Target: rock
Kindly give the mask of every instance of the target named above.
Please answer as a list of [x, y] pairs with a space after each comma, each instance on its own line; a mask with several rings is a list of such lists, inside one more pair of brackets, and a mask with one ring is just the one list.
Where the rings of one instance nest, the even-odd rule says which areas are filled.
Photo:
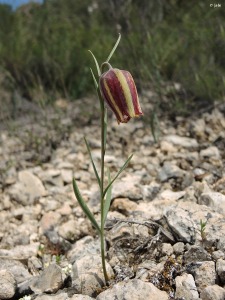
[[18, 172], [19, 181], [23, 186], [23, 194], [24, 194], [28, 195], [29, 203], [33, 203], [34, 200], [41, 197], [46, 195], [47, 193], [44, 186], [39, 178], [29, 171], [25, 170]]
[[172, 153], [173, 153], [177, 151], [177, 148], [171, 143], [165, 140], [162, 140], [160, 144], [160, 147], [163, 153], [164, 152], [165, 154]]
[[59, 234], [54, 230], [47, 230], [49, 231], [45, 231], [44, 235], [45, 235], [50, 243], [54, 247], [56, 247], [56, 249], [60, 249], [60, 251], [65, 252], [67, 252], [71, 247], [71, 246], [70, 242], [66, 240], [59, 236]]
[[141, 201], [138, 205], [136, 209], [133, 213], [134, 214], [136, 218], [138, 216], [144, 219], [160, 220], [159, 219], [164, 217], [167, 211], [177, 203], [175, 200], [171, 200], [167, 199], [168, 200], [162, 200], [158, 197], [157, 196], [154, 200], [149, 202], [145, 202]]
[[193, 243], [195, 242], [196, 236], [195, 228], [196, 228], [195, 224], [191, 218], [190, 217], [188, 212], [178, 207], [176, 207], [169, 209], [166, 213], [166, 217], [169, 227], [173, 230], [174, 234], [178, 236], [178, 239], [180, 239], [184, 242]]
[[32, 274], [33, 275], [39, 275], [42, 270], [43, 267], [41, 261], [35, 256], [30, 256], [32, 257], [28, 258], [28, 268]]
[[162, 199], [169, 200], [167, 199], [175, 201], [180, 199], [183, 198], [186, 192], [184, 191], [174, 192], [170, 190], [165, 190], [158, 196]]
[[97, 296], [96, 300], [110, 300], [114, 299], [139, 300], [144, 300], [149, 299], [149, 295], [151, 298], [151, 300], [168, 300], [168, 296], [166, 292], [162, 291], [161, 291], [157, 288], [151, 283], [147, 283], [142, 281], [138, 279], [133, 279], [126, 282], [120, 282], [116, 284], [110, 289], [108, 289]]
[[173, 248], [171, 244], [167, 243], [162, 243], [161, 249], [161, 253], [164, 255], [168, 255], [169, 256], [173, 254]]
[[161, 182], [165, 182], [170, 179], [173, 178], [184, 178], [186, 172], [179, 168], [179, 167], [168, 161], [166, 161], [165, 163], [164, 161], [163, 167], [159, 170], [158, 177]]
[[16, 281], [12, 273], [7, 270], [0, 270], [0, 299], [9, 299], [13, 297], [16, 291]]
[[77, 294], [73, 295], [70, 299], [71, 300], [88, 300], [95, 299], [86, 295], [82, 295]]
[[[77, 289], [80, 293], [85, 294], [83, 295], [93, 296], [95, 295], [97, 290], [101, 288], [105, 285], [105, 281], [102, 269], [101, 261], [101, 257], [97, 255], [87, 255], [77, 259], [73, 265], [73, 279], [72, 286]], [[110, 265], [109, 265], [106, 260], [106, 268], [109, 279], [111, 279], [114, 275], [113, 271]]]
[[143, 196], [143, 200], [150, 201], [154, 199], [157, 195], [160, 190], [161, 187], [160, 184], [154, 181], [152, 182], [148, 185], [141, 185], [141, 189]]
[[11, 273], [14, 277], [17, 283], [18, 284], [27, 280], [31, 278], [31, 276], [28, 271], [26, 267], [20, 261], [6, 258], [0, 258], [0, 270], [6, 270]]
[[201, 263], [200, 267], [195, 270], [195, 281], [197, 288], [201, 295], [202, 292], [207, 286], [214, 285], [216, 281], [216, 277], [215, 264], [213, 261], [207, 261]]
[[225, 298], [225, 289], [217, 285], [210, 285], [212, 286], [208, 286], [204, 289], [203, 290], [201, 294], [201, 299], [204, 300], [224, 300]]
[[176, 286], [176, 290], [175, 297], [180, 299], [183, 298], [186, 300], [195, 300], [199, 299], [199, 295], [195, 283], [193, 276], [190, 274], [185, 273], [181, 275], [183, 276], [177, 276], [175, 279]]
[[168, 208], [165, 214], [166, 220], [174, 235], [177, 236], [178, 240], [185, 242], [192, 243], [192, 244], [196, 241], [201, 241], [200, 230], [200, 220], [204, 221], [208, 219], [205, 232], [206, 236], [206, 240], [204, 241], [204, 245], [211, 247], [214, 245], [219, 250], [225, 250], [225, 235], [222, 233], [225, 232], [225, 220], [224, 216], [218, 213], [214, 212], [208, 207], [191, 202], [180, 202], [176, 205]]
[[[45, 294], [37, 296], [35, 299], [36, 300], [68, 300], [69, 298], [67, 294], [68, 293], [63, 293], [65, 292], [61, 293], [60, 293], [56, 295], [49, 295]], [[24, 300], [26, 300], [25, 298]]]
[[163, 272], [165, 261], [161, 262], [157, 264], [155, 261], [151, 260], [147, 261], [145, 261], [139, 265], [138, 266], [136, 274], [136, 279], [140, 279], [144, 281], [146, 281], [147, 278], [150, 278], [157, 277], [157, 274], [159, 274]]
[[77, 220], [72, 219], [64, 223], [58, 227], [58, 231], [60, 236], [67, 240], [71, 241], [75, 241], [76, 240], [80, 237], [86, 235], [88, 235], [90, 231], [90, 226], [87, 219], [82, 218], [78, 218]]
[[173, 247], [174, 253], [178, 255], [182, 254], [184, 251], [184, 243], [180, 242], [179, 242], [173, 245]]
[[59, 222], [61, 218], [61, 215], [57, 212], [47, 212], [49, 213], [44, 213], [40, 221], [40, 226], [39, 230], [41, 234], [42, 234], [55, 227]]
[[135, 237], [140, 239], [141, 240], [146, 240], [149, 236], [148, 230], [147, 226], [136, 224], [131, 224], [124, 222], [119, 222], [110, 230], [109, 235], [109, 239], [111, 242], [112, 243], [118, 240], [122, 239], [126, 237], [128, 238], [130, 237], [131, 239]]
[[200, 155], [201, 159], [211, 158], [212, 157], [218, 159], [220, 159], [220, 153], [217, 147], [213, 146], [211, 146], [207, 148], [200, 151]]
[[60, 170], [58, 169], [53, 169], [52, 168], [39, 172], [38, 173], [38, 174], [41, 179], [45, 184], [48, 187], [53, 185], [54, 186], [63, 186], [63, 182]]
[[17, 181], [14, 185], [10, 186], [9, 190], [8, 188], [8, 193], [11, 199], [15, 200], [23, 205], [27, 205], [29, 202], [29, 195], [24, 193], [24, 185], [22, 183], [18, 182]]
[[200, 246], [193, 245], [185, 252], [184, 257], [186, 263], [201, 262], [205, 261], [209, 261], [211, 260], [211, 256], [205, 249]]
[[57, 211], [60, 215], [64, 216], [68, 216], [71, 215], [72, 211], [71, 207], [69, 203], [64, 203]]
[[37, 277], [35, 277], [30, 287], [31, 289], [34, 293], [39, 294], [46, 292], [47, 293], [54, 293], [58, 291], [62, 286], [63, 284], [63, 280], [61, 268], [57, 265], [55, 264], [51, 264]]
[[123, 214], [127, 216], [136, 209], [138, 205], [134, 202], [126, 198], [118, 198], [114, 200], [111, 206], [111, 209], [114, 210], [118, 211]]
[[201, 196], [198, 202], [200, 204], [202, 204], [212, 208], [216, 211], [224, 215], [225, 215], [225, 195], [222, 194], [217, 192], [208, 192], [210, 193], [205, 193], [201, 194]]
[[60, 202], [56, 200], [56, 197], [50, 196], [46, 196], [48, 197], [43, 197], [39, 199], [39, 202], [42, 207], [42, 215], [45, 215], [43, 214], [49, 212], [53, 213], [58, 209], [61, 207]]
[[174, 145], [175, 146], [185, 148], [197, 148], [198, 146], [198, 142], [194, 139], [188, 137], [184, 137], [176, 135], [168, 135], [163, 137], [163, 140], [168, 142]]
[[190, 129], [193, 134], [197, 136], [197, 138], [202, 139], [200, 140], [204, 140], [206, 132], [205, 134], [205, 131], [206, 127], [205, 120], [203, 119], [198, 119], [191, 122], [191, 127]]
[[212, 253], [212, 258], [215, 260], [217, 260], [221, 258], [222, 259], [224, 259], [225, 257], [225, 255], [223, 251], [219, 250], [215, 251]]
[[219, 277], [223, 285], [224, 283], [225, 285], [225, 260], [224, 260], [220, 258], [220, 259], [217, 260], [216, 265], [216, 270]]
[[27, 259], [32, 256], [36, 256], [38, 251], [39, 243], [32, 243], [34, 244], [24, 245], [19, 245], [9, 250], [5, 249], [0, 249], [0, 257], [2, 256], [4, 257], [21, 260]]
[[[67, 300], [69, 299], [67, 293], [59, 293], [61, 294], [53, 295], [45, 295], [47, 294], [36, 296], [38, 297], [34, 299], [37, 300]], [[26, 300], [25, 298], [24, 300]]]
[[128, 198], [131, 200], [138, 200], [142, 199], [142, 196], [140, 188], [137, 186], [140, 182], [140, 177], [136, 175], [127, 175], [126, 177], [122, 177], [121, 180], [116, 181], [113, 185], [112, 192], [112, 199], [123, 197], [124, 198]]
[[64, 183], [67, 184], [71, 184], [72, 182], [73, 174], [72, 170], [64, 169], [61, 170], [61, 175]]
[[87, 255], [87, 256], [92, 255], [100, 255], [100, 241], [99, 239], [93, 240], [95, 239], [91, 236], [86, 236], [76, 241], [72, 248], [68, 253], [67, 256], [69, 260], [72, 264], [78, 259]]

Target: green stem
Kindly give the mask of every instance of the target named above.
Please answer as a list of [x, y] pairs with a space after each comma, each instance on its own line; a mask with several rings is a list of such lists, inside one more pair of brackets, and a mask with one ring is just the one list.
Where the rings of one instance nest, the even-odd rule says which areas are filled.
[[105, 258], [105, 250], [104, 231], [104, 166], [105, 146], [104, 135], [105, 129], [105, 125], [104, 121], [105, 113], [105, 108], [103, 99], [102, 99], [100, 91], [98, 89], [98, 94], [100, 102], [101, 112], [101, 183], [100, 187], [101, 207], [101, 232], [100, 236], [101, 244], [101, 255], [103, 271], [106, 283], [107, 284], [109, 280], [108, 277], [106, 269]]

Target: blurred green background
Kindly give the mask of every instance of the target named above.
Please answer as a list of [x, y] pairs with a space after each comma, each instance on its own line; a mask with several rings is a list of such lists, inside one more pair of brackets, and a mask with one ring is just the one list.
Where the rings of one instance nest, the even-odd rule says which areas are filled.
[[[185, 114], [198, 107], [205, 106], [216, 100], [224, 100], [225, 88], [225, 6], [219, 7], [210, 7], [210, 1], [202, 0], [158, 0], [50, 0], [45, 0], [43, 4], [35, 3], [24, 5], [13, 11], [9, 5], [0, 4], [0, 80], [1, 90], [17, 91], [24, 97], [32, 101], [42, 101], [49, 103], [60, 97], [72, 100], [93, 92], [93, 83], [89, 68], [94, 66], [88, 49], [92, 50], [101, 63], [108, 55], [118, 36], [119, 31], [122, 35], [122, 40], [111, 62], [113, 66], [130, 71], [135, 79], [140, 93], [148, 89], [158, 93], [161, 106], [165, 94], [169, 97], [169, 101], [164, 108]], [[172, 84], [172, 88], [168, 89], [171, 83], [178, 83], [180, 88]]]

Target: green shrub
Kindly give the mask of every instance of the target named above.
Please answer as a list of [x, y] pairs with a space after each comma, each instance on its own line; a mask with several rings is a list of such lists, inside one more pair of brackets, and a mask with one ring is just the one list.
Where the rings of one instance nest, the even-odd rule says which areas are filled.
[[43, 95], [47, 95], [45, 101], [50, 101], [58, 97], [77, 98], [92, 91], [92, 79], [89, 72], [89, 68], [92, 64], [91, 58], [87, 50], [91, 48], [99, 60], [104, 60], [116, 37], [118, 32], [122, 32], [123, 40], [116, 55], [113, 59], [113, 63], [119, 67], [129, 69], [136, 79], [140, 88], [148, 86], [155, 89], [160, 95], [164, 94], [164, 82], [179, 82], [189, 95], [185, 100], [177, 95], [171, 98], [171, 108], [185, 106], [196, 99], [204, 99], [209, 102], [224, 97], [225, 69], [225, 22], [222, 8], [210, 8], [209, 3], [205, 1], [163, 0], [159, 1], [149, 0], [112, 0], [108, 1], [100, 0], [93, 1], [87, 0], [45, 0], [43, 5], [32, 3], [22, 6], [14, 12], [6, 5], [0, 5], [0, 66], [9, 72], [13, 78], [15, 83], [14, 88], [19, 89], [22, 94], [31, 99]]

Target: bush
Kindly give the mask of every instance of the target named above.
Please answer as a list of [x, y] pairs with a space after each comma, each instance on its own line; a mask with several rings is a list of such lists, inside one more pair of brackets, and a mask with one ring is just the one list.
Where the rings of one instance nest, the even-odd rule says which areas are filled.
[[[204, 1], [164, 0], [159, 1], [149, 0], [98, 0], [94, 1], [86, 0], [46, 0], [42, 5], [33, 3], [20, 7], [14, 12], [6, 5], [0, 5], [0, 66], [9, 72], [14, 80], [14, 88], [19, 89], [23, 95], [31, 99], [42, 92], [46, 93], [48, 101], [59, 96], [70, 98], [76, 98], [92, 91], [92, 79], [89, 72], [89, 68], [93, 63], [87, 50], [91, 49], [101, 61], [105, 59], [117, 37], [117, 32], [121, 32], [123, 38], [118, 50], [112, 62], [119, 67], [129, 69], [136, 79], [140, 88], [148, 86], [163, 94], [164, 82], [179, 82], [187, 92], [186, 102], [190, 102], [199, 99], [210, 101], [224, 97], [225, 69], [225, 22], [222, 8], [212, 8]], [[183, 106], [185, 101], [181, 97], [177, 104]], [[170, 101], [178, 101], [174, 95]]]

